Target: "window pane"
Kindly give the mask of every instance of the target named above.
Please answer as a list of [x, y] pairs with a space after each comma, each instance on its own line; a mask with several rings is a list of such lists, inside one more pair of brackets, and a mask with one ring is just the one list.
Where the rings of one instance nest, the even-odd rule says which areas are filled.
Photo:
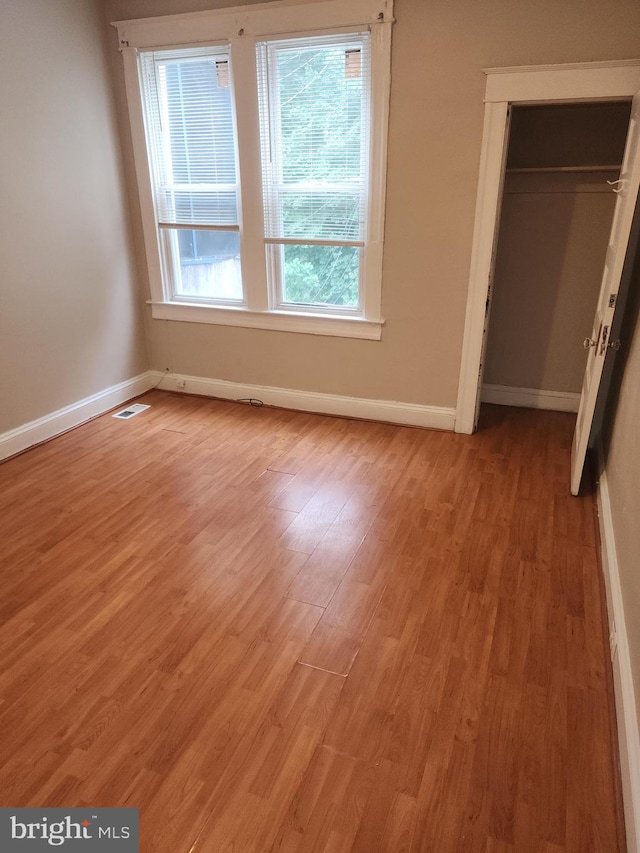
[[265, 220], [265, 235], [270, 238], [363, 242], [366, 236], [370, 78], [369, 34], [355, 34], [351, 36], [335, 36], [260, 43], [257, 48]]
[[217, 64], [213, 57], [158, 63], [168, 129], [166, 144], [167, 170], [167, 184], [159, 187], [160, 216], [166, 211], [167, 221], [198, 224], [236, 224], [238, 220], [236, 192], [236, 172], [233, 116], [229, 85], [221, 87]]
[[360, 250], [354, 247], [330, 246], [286, 245], [282, 249], [284, 258], [283, 269], [283, 302], [293, 304], [357, 308], [359, 301], [359, 278]]
[[177, 230], [172, 232], [175, 236], [180, 272], [176, 286], [176, 295], [233, 300], [242, 300], [239, 236], [238, 232], [205, 231], [199, 230]]
[[318, 192], [314, 193], [288, 192], [282, 194], [281, 202], [284, 233], [288, 238], [335, 239], [356, 241], [360, 240], [360, 195], [332, 192]]
[[[231, 192], [196, 192], [192, 189], [185, 191], [171, 189], [164, 194], [165, 200], [165, 209], [171, 209], [171, 216], [167, 218], [172, 223], [204, 225], [219, 225], [223, 226], [236, 225], [238, 220], [236, 194], [235, 190]], [[167, 221], [160, 216], [160, 221]]]
[[164, 77], [169, 123], [169, 138], [173, 180], [177, 183], [192, 184], [235, 184], [236, 178], [234, 132], [229, 85], [221, 87], [215, 57], [206, 58], [158, 63]]
[[184, 48], [141, 53], [139, 59], [142, 78], [146, 128], [152, 170], [156, 213], [159, 223], [199, 225], [238, 225], [236, 145], [229, 56], [218, 48]]
[[276, 51], [279, 88], [278, 101], [282, 147], [282, 176], [285, 183], [304, 181], [359, 181], [362, 171], [362, 141], [363, 75], [349, 76], [346, 67], [347, 57], [353, 55], [349, 50], [349, 45], [338, 45], [280, 48]]

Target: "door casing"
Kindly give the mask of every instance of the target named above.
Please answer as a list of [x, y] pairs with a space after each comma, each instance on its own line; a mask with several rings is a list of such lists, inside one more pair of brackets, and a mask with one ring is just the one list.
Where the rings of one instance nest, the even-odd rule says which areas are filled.
[[490, 290], [499, 222], [509, 125], [509, 109], [511, 105], [551, 104], [608, 101], [632, 98], [640, 89], [640, 59], [624, 61], [486, 69], [485, 112], [465, 323], [456, 412], [455, 432], [471, 434], [476, 427], [483, 368], [482, 360], [489, 318]]

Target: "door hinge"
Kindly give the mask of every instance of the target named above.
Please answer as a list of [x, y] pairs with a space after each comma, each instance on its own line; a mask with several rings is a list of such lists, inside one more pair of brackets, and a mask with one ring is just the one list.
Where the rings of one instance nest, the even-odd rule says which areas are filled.
[[609, 302], [608, 304], [610, 308], [614, 307], [614, 306], [616, 302], [617, 294], [611, 294], [609, 298]]

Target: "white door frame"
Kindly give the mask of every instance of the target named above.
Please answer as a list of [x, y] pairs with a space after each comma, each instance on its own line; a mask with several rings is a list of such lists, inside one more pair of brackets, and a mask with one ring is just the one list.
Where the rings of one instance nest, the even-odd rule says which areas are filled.
[[477, 404], [482, 385], [481, 364], [489, 281], [492, 267], [494, 244], [498, 228], [508, 123], [508, 107], [512, 104], [533, 104], [608, 101], [632, 97], [640, 88], [640, 59], [624, 61], [486, 69], [485, 113], [465, 324], [455, 423], [455, 432], [471, 434], [475, 429]]

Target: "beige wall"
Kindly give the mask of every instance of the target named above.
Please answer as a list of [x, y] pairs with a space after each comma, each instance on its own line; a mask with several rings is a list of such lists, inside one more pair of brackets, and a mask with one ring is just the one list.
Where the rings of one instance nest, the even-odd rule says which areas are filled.
[[50, 413], [146, 370], [147, 358], [141, 321], [140, 298], [132, 269], [128, 219], [120, 167], [120, 156], [105, 48], [105, 30], [97, 3], [65, 0], [1, 0], [0, 20], [3, 36], [0, 54], [0, 165], [0, 433]]
[[[599, 0], [542, 0], [533, 4], [499, 0], [479, 4], [476, 0], [397, 0], [393, 50], [386, 241], [383, 274], [383, 314], [387, 322], [381, 342], [367, 342], [292, 334], [147, 320], [154, 368], [236, 381], [373, 398], [446, 406], [455, 405], [461, 352], [483, 116], [484, 67], [630, 58], [640, 55], [640, 5], [634, 0], [604, 3]], [[234, 0], [105, 0], [106, 17], [115, 20], [233, 5]], [[114, 31], [112, 45], [120, 108], [124, 116], [124, 90]], [[145, 268], [138, 238], [139, 264]], [[131, 179], [131, 151], [126, 149]]]

